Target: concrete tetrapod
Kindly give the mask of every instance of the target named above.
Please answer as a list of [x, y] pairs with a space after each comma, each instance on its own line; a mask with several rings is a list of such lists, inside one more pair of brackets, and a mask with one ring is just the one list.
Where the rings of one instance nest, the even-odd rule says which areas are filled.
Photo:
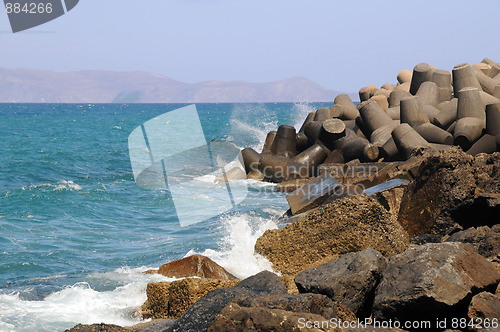
[[450, 71], [445, 70], [435, 70], [431, 77], [431, 82], [434, 82], [438, 86], [439, 94], [438, 99], [439, 103], [446, 101], [448, 101], [452, 98], [453, 94], [453, 89], [451, 80], [452, 80]]
[[454, 132], [454, 145], [460, 145], [464, 150], [468, 150], [471, 146], [481, 135], [486, 126], [486, 116], [485, 107], [483, 103], [478, 88], [466, 87], [458, 92], [458, 98], [457, 121]]
[[344, 111], [342, 115], [343, 119], [352, 120], [356, 119], [359, 115], [359, 113], [356, 107], [351, 99], [348, 95], [344, 94], [340, 94], [335, 97], [334, 101], [334, 105], [338, 105], [343, 107]]
[[429, 64], [425, 63], [420, 63], [415, 66], [413, 70], [412, 78], [409, 92], [413, 95], [415, 95], [420, 87], [421, 84], [431, 79], [433, 71], [433, 69]]
[[439, 89], [435, 82], [428, 81], [427, 82], [423, 82], [420, 86], [416, 94], [419, 98], [421, 105], [431, 105], [436, 107], [438, 105], [439, 99]]
[[423, 147], [430, 147], [429, 143], [408, 124], [406, 123], [402, 123], [393, 130], [392, 136], [397, 147], [401, 154], [408, 158], [412, 150], [416, 148]]
[[359, 105], [359, 110], [363, 125], [365, 128], [369, 136], [377, 129], [385, 126], [392, 123], [392, 119], [376, 102], [372, 100], [369, 100]]
[[432, 122], [441, 128], [446, 129], [450, 127], [452, 123], [456, 120], [457, 116], [458, 102], [458, 98], [454, 98], [447, 102], [439, 105], [441, 108], [439, 113], [435, 116]]
[[378, 148], [365, 139], [363, 139], [358, 136], [350, 129], [346, 129], [346, 135], [343, 137], [335, 141], [333, 145], [334, 149], [338, 149], [342, 150], [343, 155], [345, 162], [352, 161], [350, 160], [358, 159], [362, 161], [372, 161], [377, 159], [379, 154]]
[[327, 156], [327, 153], [323, 147], [318, 144], [315, 144], [299, 154], [292, 159], [290, 169], [290, 174], [293, 174], [293, 178], [294, 177], [308, 178], [316, 175], [316, 170], [318, 166], [324, 162]]
[[271, 148], [273, 144], [277, 132], [276, 131], [272, 131], [267, 134], [266, 138], [261, 154], [264, 155], [268, 155], [272, 154]]
[[271, 147], [272, 154], [289, 158], [295, 156], [296, 152], [296, 131], [294, 127], [286, 125], [281, 125], [278, 129], [275, 138]]

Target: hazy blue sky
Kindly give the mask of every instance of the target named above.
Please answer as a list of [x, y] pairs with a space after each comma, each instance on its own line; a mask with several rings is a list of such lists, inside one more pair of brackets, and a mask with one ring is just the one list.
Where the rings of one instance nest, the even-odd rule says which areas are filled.
[[23, 67], [63, 71], [86, 69], [116, 70], [121, 71], [142, 70], [156, 72], [184, 82], [196, 82], [210, 80], [244, 80], [258, 82], [272, 81], [297, 76], [305, 76], [329, 88], [347, 91], [357, 91], [360, 87], [373, 83], [379, 86], [386, 82], [395, 82], [396, 74], [403, 68], [412, 69], [418, 62], [427, 62], [441, 68], [451, 70], [454, 65], [463, 62], [476, 63], [489, 56], [500, 63], [500, 27], [498, 20], [500, 1], [376, 1], [288, 0], [135, 0], [81, 0], [78, 6], [62, 17], [26, 32], [11, 34], [6, 12], [0, 12], [0, 67]]

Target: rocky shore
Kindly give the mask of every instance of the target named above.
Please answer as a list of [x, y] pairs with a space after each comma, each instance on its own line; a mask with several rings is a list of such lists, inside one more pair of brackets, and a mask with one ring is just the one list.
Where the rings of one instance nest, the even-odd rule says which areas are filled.
[[435, 331], [500, 331], [500, 151], [500, 65], [488, 59], [474, 65], [462, 64], [454, 67], [452, 73], [419, 63], [412, 72], [404, 70], [397, 75], [398, 85], [385, 84], [379, 89], [372, 85], [359, 90], [361, 102], [357, 107], [346, 95], [338, 96], [331, 108], [323, 108], [309, 114], [300, 130], [284, 125], [269, 134], [262, 152], [244, 148], [242, 154], [247, 178], [278, 183], [278, 190], [286, 192], [290, 209], [282, 218], [285, 227], [266, 231], [255, 243], [255, 253], [266, 257], [273, 266], [274, 272], [265, 271], [243, 280], [237, 279], [214, 262], [204, 256], [192, 256], [166, 264], [157, 271], [146, 271], [184, 279], [172, 282], [150, 283], [147, 288], [148, 301], [138, 310], [142, 316], [154, 320], [132, 327], [122, 327], [103, 324], [76, 326], [69, 331], [414, 331], [426, 328]]

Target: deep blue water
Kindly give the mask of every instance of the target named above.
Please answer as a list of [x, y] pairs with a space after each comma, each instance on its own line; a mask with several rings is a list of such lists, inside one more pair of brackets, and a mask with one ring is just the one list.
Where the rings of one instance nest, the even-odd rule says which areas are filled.
[[[0, 104], [0, 331], [52, 331], [63, 330], [76, 324], [106, 322], [126, 325], [135, 324], [134, 309], [145, 300], [144, 290], [148, 281], [167, 280], [162, 277], [145, 275], [141, 272], [194, 252], [209, 256], [240, 277], [245, 277], [268, 267], [266, 262], [253, 255], [252, 249], [256, 239], [265, 229], [276, 227], [274, 220], [288, 208], [284, 196], [274, 192], [271, 184], [250, 183], [249, 197], [233, 210], [188, 227], [180, 227], [169, 190], [148, 190], [138, 187], [134, 181], [128, 151], [128, 137], [131, 131], [149, 119], [186, 105], [176, 104], [102, 104], [90, 105], [68, 104]], [[266, 133], [281, 124], [297, 124], [311, 111], [327, 104], [196, 104], [207, 141], [232, 142], [241, 147], [251, 146], [261, 149]]]

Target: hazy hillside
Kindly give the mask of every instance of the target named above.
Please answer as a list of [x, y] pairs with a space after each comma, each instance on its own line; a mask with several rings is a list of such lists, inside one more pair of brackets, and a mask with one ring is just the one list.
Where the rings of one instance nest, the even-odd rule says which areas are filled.
[[[139, 102], [148, 103], [245, 102], [280, 102], [333, 101], [334, 97], [341, 92], [330, 90], [323, 87], [306, 78], [294, 78], [268, 83], [253, 83], [238, 81], [210, 81], [192, 84], [183, 83], [162, 75], [146, 72], [79, 71], [75, 72], [60, 72], [25, 69], [6, 69], [0, 68], [0, 102], [37, 102], [90, 103], [108, 103], [112, 102], [131, 103]], [[357, 94], [350, 96], [357, 99]]]

